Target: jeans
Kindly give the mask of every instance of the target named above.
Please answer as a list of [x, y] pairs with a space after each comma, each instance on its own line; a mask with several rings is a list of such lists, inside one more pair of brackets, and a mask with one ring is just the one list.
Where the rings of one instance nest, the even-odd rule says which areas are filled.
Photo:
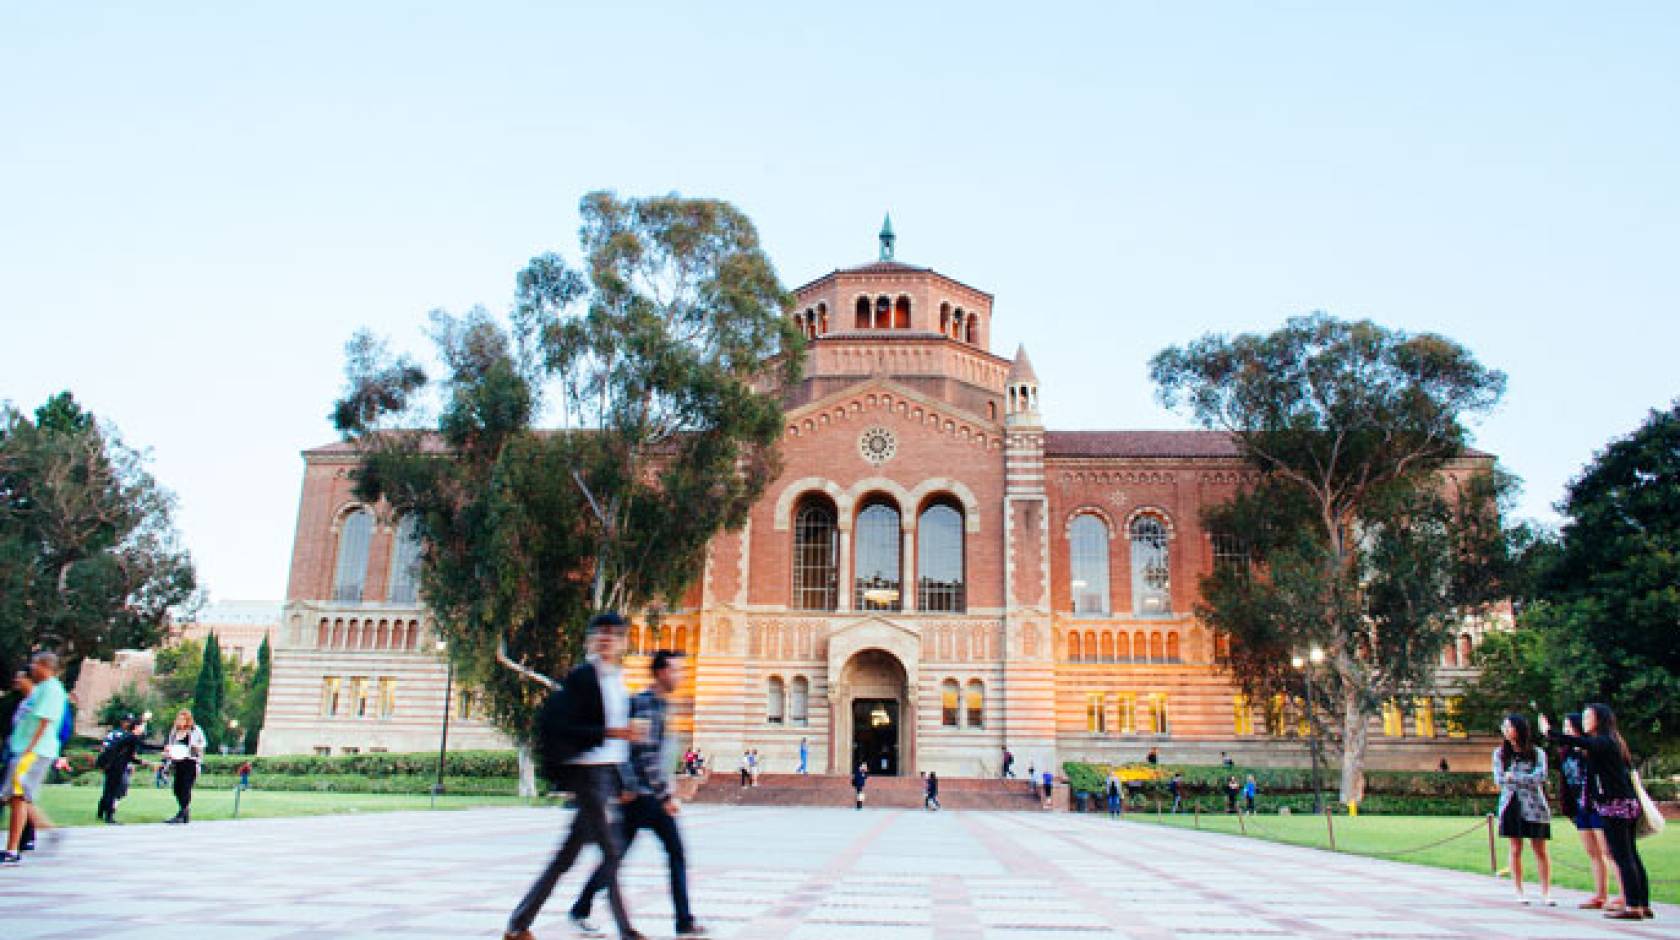
[[1604, 830], [1607, 847], [1618, 870], [1626, 902], [1629, 907], [1641, 908], [1649, 906], [1649, 882], [1647, 872], [1638, 852], [1636, 838], [1636, 820], [1604, 817]]
[[[651, 795], [643, 794], [624, 806], [619, 831], [623, 851], [627, 853], [630, 845], [642, 829], [650, 829], [663, 845], [668, 861], [676, 930], [680, 932], [694, 927], [686, 881], [686, 860], [683, 843], [676, 819]], [[594, 896], [606, 885], [604, 866], [597, 868], [570, 911], [574, 917], [587, 918], [591, 913]]]
[[197, 762], [189, 760], [174, 761], [172, 766], [173, 782], [173, 792], [178, 804], [181, 816], [185, 817], [190, 810], [193, 789], [199, 769]]
[[594, 844], [601, 848], [604, 858], [597, 874], [608, 887], [610, 905], [620, 936], [628, 936], [634, 933], [625, 908], [617, 877], [622, 851], [609, 815], [609, 805], [617, 798], [620, 776], [614, 765], [575, 765], [567, 769], [568, 787], [575, 795], [577, 807], [570, 831], [558, 850], [510, 916], [506, 932], [515, 933], [528, 929], [551, 894], [558, 881], [575, 862], [585, 845]]
[[97, 816], [102, 820], [113, 820], [117, 802], [125, 796], [127, 791], [127, 767], [112, 771], [105, 771], [104, 776], [102, 793], [98, 806]]

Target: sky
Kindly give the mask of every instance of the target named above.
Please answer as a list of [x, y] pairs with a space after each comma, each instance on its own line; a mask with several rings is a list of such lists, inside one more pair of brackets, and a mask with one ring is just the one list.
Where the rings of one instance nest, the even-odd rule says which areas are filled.
[[1524, 481], [1518, 514], [1548, 522], [1568, 480], [1606, 443], [1676, 399], [1680, 315], [1680, 4], [1552, 3], [647, 4], [481, 3], [6, 4], [0, 11], [0, 397], [28, 410], [63, 388], [117, 428], [179, 500], [177, 523], [213, 599], [280, 599], [285, 588], [302, 478], [301, 450], [335, 439], [326, 414], [343, 384], [343, 343], [362, 325], [420, 353], [428, 310], [509, 307], [515, 271], [545, 250], [577, 258], [578, 197], [594, 189], [725, 198], [747, 212], [788, 287], [874, 257], [882, 214], [892, 212], [900, 261], [928, 266], [995, 295], [993, 352], [1030, 349], [1052, 428], [1174, 428], [1191, 422], [1156, 403], [1146, 366], [1154, 352], [1210, 332], [1265, 331], [1310, 310], [1451, 336], [1510, 379], [1501, 407], [1473, 426], [1476, 443]]

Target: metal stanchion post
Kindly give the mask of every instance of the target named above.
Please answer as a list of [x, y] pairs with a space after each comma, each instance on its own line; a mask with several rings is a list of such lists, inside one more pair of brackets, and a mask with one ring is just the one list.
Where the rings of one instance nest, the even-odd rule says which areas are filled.
[[1198, 800], [1193, 805], [1194, 827], [1199, 830], [1200, 828], [1200, 805]]
[[1333, 823], [1333, 813], [1330, 807], [1326, 806], [1324, 809], [1324, 816], [1326, 820], [1329, 843], [1329, 847], [1331, 851], [1337, 851]]
[[1490, 862], [1490, 872], [1497, 878], [1499, 871], [1494, 823], [1495, 815], [1490, 813], [1485, 816]]
[[1245, 814], [1240, 812], [1239, 812], [1237, 816], [1239, 823], [1239, 827], [1241, 834], [1246, 836], [1246, 824], [1244, 818]]

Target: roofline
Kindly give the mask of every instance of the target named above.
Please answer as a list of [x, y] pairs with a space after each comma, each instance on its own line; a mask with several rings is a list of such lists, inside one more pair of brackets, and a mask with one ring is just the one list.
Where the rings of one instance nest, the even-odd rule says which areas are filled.
[[[989, 301], [995, 300], [995, 295], [990, 292], [982, 290], [932, 268], [905, 264], [901, 262], [892, 262], [903, 266], [906, 273], [930, 274], [955, 284], [984, 297]], [[824, 275], [815, 278], [792, 289], [794, 293], [799, 293], [827, 281], [835, 279], [842, 274], [854, 273], [864, 277], [869, 273], [856, 268], [837, 268]]]

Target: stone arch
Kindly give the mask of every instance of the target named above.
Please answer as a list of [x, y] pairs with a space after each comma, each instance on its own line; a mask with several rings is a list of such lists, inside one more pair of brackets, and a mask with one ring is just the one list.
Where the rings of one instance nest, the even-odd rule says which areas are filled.
[[1080, 515], [1092, 515], [1102, 520], [1107, 528], [1109, 541], [1114, 541], [1117, 537], [1118, 530], [1112, 517], [1104, 508], [1095, 504], [1083, 504], [1069, 511], [1064, 521], [1064, 537], [1070, 539], [1072, 535], [1072, 526]]
[[[901, 775], [916, 773], [917, 686], [912, 677], [920, 675], [920, 637], [908, 628], [884, 618], [875, 617], [853, 623], [830, 637], [827, 646], [827, 684], [829, 699], [829, 773], [848, 772], [852, 751], [852, 702], [858, 698], [895, 698], [900, 704], [898, 751], [898, 768]], [[894, 682], [891, 689], [879, 688], [884, 677]], [[855, 667], [870, 666], [867, 671]]]
[[842, 530], [849, 529], [852, 504], [852, 498], [839, 485], [828, 479], [819, 477], [806, 477], [788, 483], [777, 497], [773, 513], [773, 528], [778, 531], [786, 531], [790, 528], [792, 510], [800, 498], [814, 491], [826, 494], [834, 501]]
[[892, 479], [877, 476], [860, 479], [843, 492], [843, 499], [836, 497], [837, 506], [841, 507], [842, 525], [849, 528], [855, 505], [872, 493], [883, 493], [898, 501], [900, 509], [901, 527], [906, 530], [913, 530], [915, 525], [914, 504], [910, 492], [902, 485]]
[[973, 491], [959, 480], [946, 477], [935, 477], [923, 481], [910, 490], [905, 503], [919, 512], [923, 502], [933, 495], [947, 493], [955, 497], [963, 505], [964, 527], [966, 532], [975, 533], [980, 531], [980, 504]]
[[1172, 516], [1166, 509], [1154, 504], [1145, 504], [1135, 507], [1127, 516], [1125, 522], [1125, 531], [1129, 539], [1132, 526], [1137, 519], [1144, 516], [1154, 516], [1160, 520], [1166, 531], [1169, 540], [1176, 538], [1176, 527]]

